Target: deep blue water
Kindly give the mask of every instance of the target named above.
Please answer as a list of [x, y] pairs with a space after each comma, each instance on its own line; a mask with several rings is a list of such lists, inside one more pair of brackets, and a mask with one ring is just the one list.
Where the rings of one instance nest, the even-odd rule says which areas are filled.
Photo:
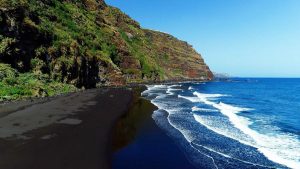
[[245, 79], [241, 78], [226, 82], [188, 83], [184, 83], [168, 85], [150, 85], [143, 95], [159, 108], [152, 116], [158, 126], [173, 139], [191, 162], [196, 166], [200, 168], [300, 168], [300, 79], [269, 79], [257, 78]]

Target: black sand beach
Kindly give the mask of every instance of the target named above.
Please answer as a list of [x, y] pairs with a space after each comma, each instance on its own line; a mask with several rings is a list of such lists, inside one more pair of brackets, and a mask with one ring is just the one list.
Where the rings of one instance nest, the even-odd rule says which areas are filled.
[[156, 109], [150, 102], [139, 97], [141, 89], [111, 88], [105, 89], [96, 89], [52, 98], [40, 99], [33, 101], [23, 101], [1, 105], [0, 110], [0, 169], [82, 169], [137, 168], [141, 169], [146, 168], [184, 168], [186, 169], [193, 168], [170, 138], [163, 133], [154, 123], [151, 117], [152, 112]]
[[[18, 107], [18, 102], [2, 106], [0, 110], [7, 109], [12, 109], [13, 105], [18, 109], [7, 114], [5, 111], [1, 111], [0, 128], [0, 168], [3, 169], [102, 169], [111, 168], [109, 159], [111, 150], [110, 138], [112, 126], [118, 118], [127, 111], [133, 96], [131, 91], [127, 89], [96, 89], [50, 99], [44, 103], [37, 103], [27, 107]], [[6, 118], [14, 115], [14, 118], [8, 118], [13, 120], [10, 125], [1, 123]], [[8, 138], [2, 138], [10, 134], [4, 134], [8, 131], [15, 133], [20, 133]], [[18, 132], [27, 127], [29, 131]], [[47, 122], [51, 121], [51, 118], [58, 119], [48, 124]], [[31, 125], [31, 128], [26, 125]]]

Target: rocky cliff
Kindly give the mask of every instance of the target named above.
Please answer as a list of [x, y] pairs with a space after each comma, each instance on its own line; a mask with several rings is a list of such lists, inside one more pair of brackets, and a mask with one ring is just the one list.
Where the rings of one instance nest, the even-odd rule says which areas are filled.
[[107, 5], [103, 0], [0, 0], [0, 63], [8, 65], [21, 74], [28, 73], [33, 74], [33, 77], [46, 76], [52, 81], [73, 85], [79, 88], [91, 88], [104, 85], [123, 85], [127, 83], [133, 83], [156, 82], [172, 80], [202, 80], [211, 79], [213, 75], [201, 57], [188, 43], [181, 41], [170, 35], [160, 32], [144, 29], [135, 21], [118, 9]]

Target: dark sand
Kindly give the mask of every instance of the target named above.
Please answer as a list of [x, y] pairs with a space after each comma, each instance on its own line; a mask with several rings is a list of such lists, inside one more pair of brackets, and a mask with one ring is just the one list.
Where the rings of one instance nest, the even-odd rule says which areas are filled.
[[[40, 116], [34, 113], [43, 114], [47, 114], [46, 120], [41, 116], [38, 123], [35, 121], [29, 121], [28, 125], [34, 126], [24, 128], [31, 128], [36, 127], [38, 128], [7, 138], [0, 138], [0, 169], [102, 169], [111, 168], [110, 160], [111, 144], [111, 132], [116, 121], [120, 116], [126, 112], [131, 102], [133, 96], [132, 91], [125, 89], [97, 89], [84, 92], [71, 94], [67, 96], [62, 96], [38, 103], [34, 104], [29, 102], [23, 103], [14, 103], [7, 105], [1, 107], [1, 120], [12, 113], [16, 115], [10, 119], [17, 119], [18, 123], [12, 123], [11, 129], [8, 124], [0, 124], [0, 136], [6, 136], [5, 132], [16, 127], [22, 128], [22, 122], [26, 122], [26, 119], [34, 117], [25, 116], [24, 110], [30, 109], [29, 113], [33, 116]], [[47, 124], [47, 120], [58, 117], [62, 115], [61, 119], [66, 124], [54, 123], [41, 127], [37, 123]], [[73, 107], [71, 114], [64, 116], [70, 107]], [[12, 130], [12, 132], [17, 134], [18, 129]], [[79, 125], [78, 120], [82, 120]], [[64, 121], [63, 119], [70, 119]]]
[[0, 169], [107, 169], [111, 168], [116, 169], [183, 169], [190, 169], [194, 168], [187, 160], [183, 154], [168, 136], [165, 135], [156, 125], [151, 117], [152, 112], [156, 109], [150, 102], [139, 97], [142, 89], [136, 87], [134, 90], [122, 88], [111, 88], [109, 89], [98, 89], [81, 92], [53, 98], [40, 99], [33, 101], [25, 101], [12, 103], [4, 105], [0, 105]]

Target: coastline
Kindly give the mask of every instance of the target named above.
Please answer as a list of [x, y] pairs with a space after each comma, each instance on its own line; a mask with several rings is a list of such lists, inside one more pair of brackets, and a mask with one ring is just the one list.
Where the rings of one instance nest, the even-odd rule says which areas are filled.
[[[147, 85], [160, 85], [169, 84], [188, 83], [202, 83], [212, 81], [214, 80], [206, 79], [207, 80], [200, 79], [171, 79], [173, 80], [155, 81], [150, 81], [138, 83], [128, 83], [125, 85], [105, 85], [94, 88], [88, 89], [80, 89], [78, 88], [74, 91], [69, 92], [65, 93], [59, 93], [52, 96], [44, 96], [38, 97], [34, 96], [30, 97], [21, 97], [17, 99], [7, 100], [0, 100], [0, 108], [2, 108], [4, 104], [5, 105], [10, 104], [22, 104], [26, 105], [39, 103], [49, 101], [49, 100], [67, 96], [77, 93], [79, 93], [91, 90], [117, 88], [144, 88], [146, 84]], [[0, 109], [0, 113], [1, 115], [1, 111]]]
[[[151, 102], [140, 97], [140, 93], [145, 89], [145, 86], [135, 85], [135, 86], [119, 88], [104, 88], [88, 90], [53, 97], [19, 101], [15, 101], [0, 105], [0, 168], [11, 169], [17, 168], [20, 169], [37, 169], [41, 168], [46, 169], [87, 169], [102, 169], [117, 168], [116, 164], [121, 166], [125, 159], [120, 163], [115, 161], [116, 154], [125, 149], [130, 152], [130, 145], [140, 138], [141, 134], [150, 135], [154, 133], [152, 140], [161, 140], [152, 144], [152, 149], [156, 147], [157, 152], [150, 151], [160, 157], [160, 153], [165, 151], [158, 148], [160, 144], [175, 153], [181, 164], [188, 167], [190, 164], [182, 153], [169, 137], [162, 132], [154, 122], [151, 117], [152, 112], [157, 109]], [[165, 161], [171, 160], [166, 154], [163, 158], [159, 158], [160, 163], [166, 162], [162, 167], [169, 164]], [[150, 165], [153, 161], [149, 158], [144, 160], [144, 164]], [[134, 153], [131, 159], [135, 159]], [[126, 136], [128, 132], [132, 134]]]
[[[130, 108], [128, 113], [124, 114], [118, 121], [113, 132], [113, 144], [114, 150], [112, 162], [112, 168], [115, 169], [165, 169], [170, 168], [177, 169], [197, 169], [190, 162], [182, 151], [172, 138], [169, 137], [162, 129], [157, 126], [152, 118], [153, 111], [159, 109], [149, 101], [141, 97], [134, 97], [133, 104]], [[141, 87], [139, 93], [141, 92]]]

